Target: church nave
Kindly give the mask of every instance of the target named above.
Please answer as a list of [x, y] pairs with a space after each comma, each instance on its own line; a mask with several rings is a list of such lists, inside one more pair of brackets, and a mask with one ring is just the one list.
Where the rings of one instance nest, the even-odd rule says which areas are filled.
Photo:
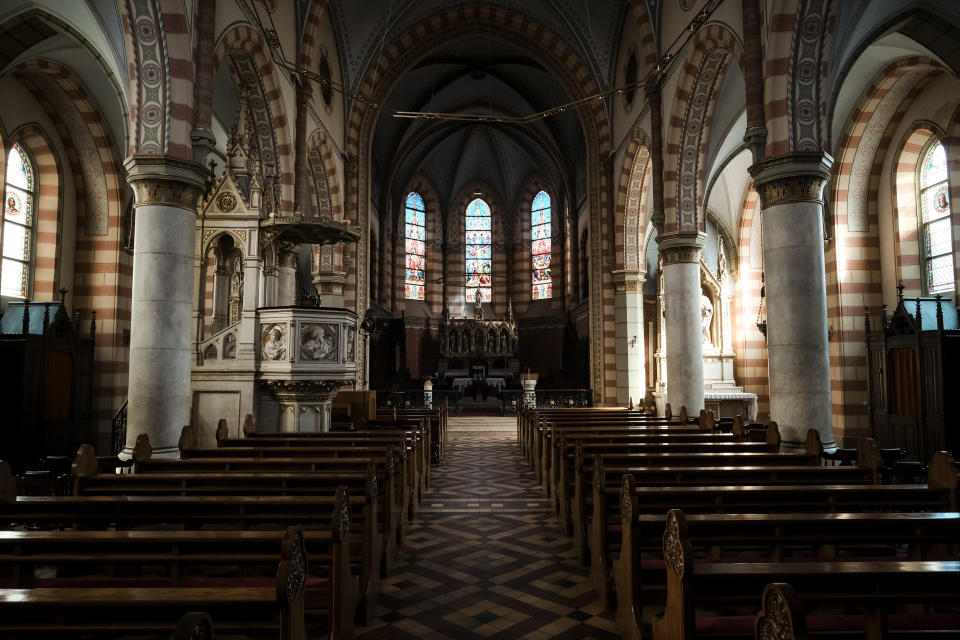
[[[588, 572], [575, 558], [568, 538], [559, 531], [555, 517], [523, 458], [514, 431], [456, 431], [456, 418], [452, 418], [445, 464], [433, 468], [430, 490], [425, 494], [420, 511], [408, 531], [389, 578], [384, 580], [375, 619], [366, 629], [357, 627], [359, 639], [422, 640], [490, 638], [544, 640], [551, 638], [617, 638], [610, 612], [604, 612], [590, 585]], [[489, 424], [502, 421], [513, 426], [513, 419], [490, 419]]]

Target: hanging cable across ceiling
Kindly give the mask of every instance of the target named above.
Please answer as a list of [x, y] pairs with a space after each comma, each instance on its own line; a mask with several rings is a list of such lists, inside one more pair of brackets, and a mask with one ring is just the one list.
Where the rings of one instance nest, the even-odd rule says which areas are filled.
[[[660, 57], [653, 69], [637, 81], [596, 93], [534, 113], [518, 116], [448, 112], [414, 111], [395, 109], [371, 99], [361, 93], [349, 90], [341, 84], [309, 70], [300, 68], [285, 58], [272, 17], [267, 12], [270, 28], [266, 28], [256, 8], [247, 12], [253, 15], [269, 47], [274, 65], [286, 69], [292, 76], [313, 81], [323, 87], [328, 87], [349, 99], [386, 113], [395, 118], [526, 125], [622, 94], [629, 89], [643, 88], [650, 80], [659, 83], [667, 74], [678, 52], [682, 50], [700, 27], [701, 27], [725, 0], [708, 0], [704, 7], [693, 17], [688, 25], [674, 40]], [[390, 27], [389, 12], [380, 48], [380, 56]], [[248, 0], [236, 1], [249, 9]]]

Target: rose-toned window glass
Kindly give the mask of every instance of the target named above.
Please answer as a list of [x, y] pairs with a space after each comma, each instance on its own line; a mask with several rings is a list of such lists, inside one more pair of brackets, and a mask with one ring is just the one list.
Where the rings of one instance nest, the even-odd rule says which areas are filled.
[[405, 282], [405, 299], [418, 300], [425, 300], [425, 209], [422, 197], [417, 192], [410, 192], [406, 198], [405, 209], [405, 245], [406, 259]]
[[476, 293], [479, 289], [483, 302], [492, 302], [492, 259], [491, 212], [489, 206], [484, 200], [476, 198], [467, 205], [465, 217], [465, 263], [466, 277], [465, 298], [467, 302], [474, 302]]
[[551, 232], [552, 228], [551, 219], [551, 204], [549, 195], [541, 190], [536, 196], [533, 202], [531, 214], [531, 243], [532, 265], [532, 296], [534, 300], [552, 298], [551, 262]]

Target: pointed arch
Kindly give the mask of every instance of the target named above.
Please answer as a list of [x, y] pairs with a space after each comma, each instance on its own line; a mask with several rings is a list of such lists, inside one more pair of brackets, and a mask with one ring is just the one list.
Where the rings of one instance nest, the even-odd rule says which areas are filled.
[[[599, 87], [589, 68], [567, 44], [547, 27], [513, 10], [489, 3], [476, 3], [435, 13], [396, 37], [365, 72], [358, 84], [358, 99], [354, 100], [348, 118], [345, 149], [348, 156], [346, 206], [348, 211], [357, 211], [362, 238], [367, 238], [370, 221], [370, 164], [372, 139], [380, 104], [386, 99], [396, 82], [406, 70], [433, 50], [454, 38], [480, 33], [511, 42], [542, 64], [564, 87], [572, 99], [586, 98], [599, 92]], [[609, 174], [602, 165], [611, 144], [610, 124], [603, 100], [592, 100], [577, 109], [585, 140], [587, 199], [591, 226], [594, 230], [590, 237], [591, 278], [589, 314], [591, 387], [595, 404], [616, 403], [616, 369], [613, 350], [615, 339], [614, 318], [603, 310], [613, 306], [613, 283], [606, 261], [611, 255], [614, 235]], [[356, 281], [347, 283], [357, 291], [356, 305], [359, 310], [367, 308], [368, 244], [365, 239], [356, 246]]]
[[[250, 109], [260, 145], [265, 177], [271, 175], [276, 179], [280, 195], [278, 201], [283, 212], [292, 213], [294, 184], [292, 152], [292, 136], [285, 110], [278, 78], [278, 72], [270, 57], [269, 49], [258, 31], [247, 25], [237, 25], [221, 35], [214, 50], [214, 72], [229, 58], [243, 87], [249, 91]], [[273, 166], [272, 175], [267, 169]], [[270, 156], [265, 152], [270, 149]]]
[[713, 23], [706, 26], [698, 31], [684, 65], [671, 110], [665, 144], [666, 155], [664, 160], [665, 172], [664, 180], [665, 210], [677, 212], [675, 217], [668, 216], [664, 224], [664, 233], [703, 231], [703, 184], [705, 172], [704, 157], [714, 105], [724, 72], [731, 59], [735, 59], [742, 69], [742, 45], [734, 34], [722, 25]]
[[649, 161], [650, 153], [646, 134], [640, 130], [629, 143], [621, 165], [618, 183], [615, 217], [616, 241], [615, 246], [616, 270], [643, 270], [644, 262], [640, 243], [645, 234], [646, 216], [646, 196], [652, 167]]

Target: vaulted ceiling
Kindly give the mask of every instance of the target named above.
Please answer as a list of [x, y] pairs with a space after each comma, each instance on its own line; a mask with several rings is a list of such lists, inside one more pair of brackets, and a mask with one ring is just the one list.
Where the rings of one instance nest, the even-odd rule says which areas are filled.
[[[525, 124], [497, 121], [499, 117], [524, 117], [569, 102], [571, 97], [561, 84], [521, 43], [509, 42], [483, 32], [451, 40], [428, 52], [399, 78], [383, 79], [393, 85], [376, 127], [374, 141], [374, 183], [383, 187], [381, 204], [393, 210], [412, 179], [423, 174], [434, 186], [444, 208], [468, 187], [480, 181], [494, 191], [490, 198], [509, 205], [529, 178], [542, 178], [559, 201], [573, 196], [577, 166], [583, 163], [584, 145], [578, 117], [572, 110]], [[445, 13], [467, 2], [430, 0], [372, 0], [361, 3], [337, 0], [330, 4], [338, 39], [345, 86], [355, 88], [397, 36], [434, 14]], [[489, 4], [510, 9], [553, 31], [568, 44], [601, 88], [610, 87], [618, 40], [627, 4], [626, 0], [595, 1], [537, 0], [514, 1], [494, 0]], [[456, 113], [489, 116], [489, 121], [471, 121], [398, 118], [396, 111]]]

